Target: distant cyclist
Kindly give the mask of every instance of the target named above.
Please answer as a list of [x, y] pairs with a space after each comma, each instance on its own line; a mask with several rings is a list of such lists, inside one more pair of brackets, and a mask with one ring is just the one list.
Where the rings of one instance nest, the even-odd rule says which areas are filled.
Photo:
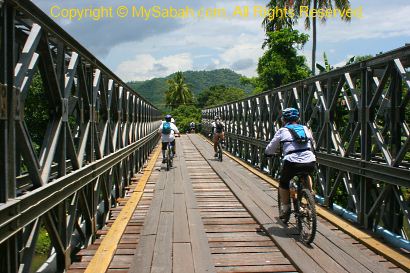
[[[289, 181], [299, 172], [311, 174], [315, 170], [316, 158], [312, 148], [313, 148], [315, 144], [311, 131], [305, 126], [298, 124], [299, 118], [299, 111], [294, 108], [286, 108], [282, 114], [282, 121], [286, 125], [278, 130], [271, 141], [265, 149], [265, 154], [270, 155], [275, 154], [282, 144], [283, 156], [283, 167], [280, 178], [279, 192], [281, 203], [280, 219], [286, 219], [290, 212], [289, 195]], [[310, 175], [308, 178], [308, 184], [311, 191], [312, 182]]]
[[191, 133], [195, 133], [195, 124], [196, 123], [192, 122], [190, 124], [190, 131]]
[[167, 145], [169, 142], [173, 150], [174, 155], [175, 153], [175, 134], [179, 134], [179, 131], [175, 124], [171, 122], [172, 118], [173, 117], [169, 114], [165, 116], [165, 120], [161, 125], [158, 130], [158, 131], [161, 135], [162, 145], [162, 151], [163, 159], [162, 163], [166, 163], [166, 155]]
[[216, 157], [218, 156], [217, 149], [219, 139], [224, 140], [224, 138], [225, 124], [221, 121], [219, 116], [217, 114], [214, 118], [214, 122], [212, 122], [211, 127], [212, 125], [211, 133], [213, 134], [214, 152], [215, 152], [214, 157]]

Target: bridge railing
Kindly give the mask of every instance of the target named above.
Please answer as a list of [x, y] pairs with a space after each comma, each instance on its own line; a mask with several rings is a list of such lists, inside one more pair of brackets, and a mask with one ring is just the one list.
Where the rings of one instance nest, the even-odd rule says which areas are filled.
[[410, 44], [400, 48], [380, 55], [372, 59], [340, 68], [333, 71], [290, 84], [241, 100], [203, 110], [203, 127], [206, 133], [210, 130], [210, 125], [215, 115], [219, 115], [226, 124], [226, 150], [254, 166], [271, 173], [274, 177], [278, 178], [281, 163], [279, 159], [268, 160], [263, 156], [266, 145], [282, 125], [280, 118], [282, 110], [287, 107], [295, 107], [300, 110], [302, 123], [310, 127], [317, 143], [316, 152], [319, 165], [315, 180], [317, 193], [323, 197], [323, 203], [330, 208], [340, 206], [352, 213], [357, 222], [367, 228], [382, 227], [406, 238], [410, 235], [409, 228], [410, 174], [410, 72]]
[[57, 272], [67, 268], [74, 253], [94, 240], [97, 230], [102, 227], [107, 219], [109, 209], [116, 204], [116, 198], [123, 196], [131, 177], [140, 170], [158, 140], [156, 129], [160, 123], [160, 112], [135, 92], [30, 1], [5, 0], [0, 2], [0, 195], [0, 272], [29, 272], [40, 233], [46, 230], [55, 251]]

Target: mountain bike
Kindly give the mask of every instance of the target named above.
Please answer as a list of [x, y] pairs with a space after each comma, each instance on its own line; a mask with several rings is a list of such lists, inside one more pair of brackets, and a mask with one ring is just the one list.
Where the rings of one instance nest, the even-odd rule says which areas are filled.
[[167, 143], [166, 158], [166, 166], [168, 172], [172, 166], [173, 162], [173, 148], [170, 142]]
[[[290, 200], [291, 210], [282, 220], [286, 225], [290, 218], [291, 214], [294, 214], [296, 219], [297, 224], [297, 228], [299, 232], [299, 237], [300, 241], [308, 245], [308, 244], [312, 243], [315, 237], [317, 226], [317, 217], [315, 205], [314, 196], [308, 185], [308, 178], [309, 174], [305, 173], [297, 173], [294, 177], [290, 182]], [[281, 204], [280, 195], [278, 195], [278, 208], [281, 212]]]

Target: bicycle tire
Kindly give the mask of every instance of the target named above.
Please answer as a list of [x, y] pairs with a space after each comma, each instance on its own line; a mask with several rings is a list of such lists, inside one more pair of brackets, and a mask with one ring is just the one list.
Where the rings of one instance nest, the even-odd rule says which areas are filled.
[[171, 147], [169, 153], [170, 163], [170, 167], [174, 166], [173, 165], [173, 154], [172, 149]]
[[312, 193], [307, 189], [302, 189], [298, 195], [297, 200], [298, 198], [298, 208], [297, 225], [299, 233], [299, 237], [300, 241], [308, 245], [312, 243], [314, 239], [316, 234], [317, 224], [317, 216], [315, 206], [315, 202]]

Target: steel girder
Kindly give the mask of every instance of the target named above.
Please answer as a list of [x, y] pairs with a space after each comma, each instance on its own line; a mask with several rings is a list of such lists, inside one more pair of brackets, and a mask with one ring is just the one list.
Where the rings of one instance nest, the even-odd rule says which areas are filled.
[[[132, 176], [141, 169], [159, 139], [156, 131], [160, 124], [161, 115], [158, 110], [129, 87], [30, 1], [11, 1], [2, 1], [0, 8], [0, 198], [0, 272], [29, 272], [41, 227], [46, 229], [56, 254], [58, 271], [67, 269], [75, 252], [91, 243], [95, 239], [96, 231], [104, 225], [111, 207], [116, 205], [116, 198], [123, 196]], [[42, 143], [34, 143], [32, 125], [26, 122], [29, 115], [39, 114], [36, 110], [27, 113], [27, 103], [33, 95], [33, 82], [40, 79], [36, 86], [40, 88], [46, 106], [47, 124]]]

